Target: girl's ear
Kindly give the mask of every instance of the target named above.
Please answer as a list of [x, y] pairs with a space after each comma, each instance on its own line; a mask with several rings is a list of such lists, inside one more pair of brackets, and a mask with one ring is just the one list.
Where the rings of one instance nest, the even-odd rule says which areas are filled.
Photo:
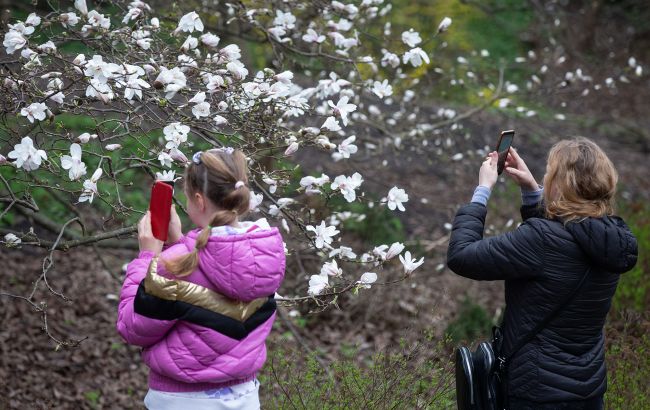
[[207, 205], [204, 198], [202, 194], [197, 192], [197, 193], [194, 194], [194, 199], [198, 209], [201, 211], [199, 212], [204, 212], [206, 208], [206, 204]]

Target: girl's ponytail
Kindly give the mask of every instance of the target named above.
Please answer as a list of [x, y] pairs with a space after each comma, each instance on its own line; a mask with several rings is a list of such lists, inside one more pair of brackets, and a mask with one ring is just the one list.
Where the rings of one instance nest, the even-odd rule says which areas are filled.
[[207, 151], [200, 154], [201, 162], [191, 164], [186, 171], [185, 178], [185, 184], [186, 193], [202, 192], [206, 197], [220, 209], [214, 213], [210, 223], [202, 229], [196, 241], [194, 250], [190, 253], [168, 261], [164, 261], [165, 270], [178, 277], [183, 277], [189, 275], [197, 268], [199, 261], [199, 252], [206, 246], [209, 239], [212, 227], [229, 225], [236, 221], [239, 216], [246, 214], [249, 208], [250, 192], [247, 186], [247, 170], [245, 156], [239, 151], [228, 153], [221, 151]]

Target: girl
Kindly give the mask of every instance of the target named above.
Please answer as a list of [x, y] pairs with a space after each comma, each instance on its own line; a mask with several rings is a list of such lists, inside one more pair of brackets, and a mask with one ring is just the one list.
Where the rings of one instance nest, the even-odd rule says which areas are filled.
[[128, 265], [119, 303], [117, 330], [128, 343], [143, 347], [142, 358], [150, 369], [145, 405], [150, 409], [255, 409], [260, 408], [256, 376], [266, 359], [265, 340], [271, 330], [275, 315], [274, 295], [284, 277], [285, 259], [283, 240], [277, 228], [271, 228], [264, 219], [253, 222], [240, 222], [238, 218], [248, 213], [250, 193], [248, 186], [246, 159], [241, 151], [225, 148], [196, 153], [184, 176], [188, 216], [198, 228], [182, 236], [180, 220], [173, 207], [168, 242], [165, 246], [152, 236], [149, 211], [138, 224], [139, 256]]
[[[517, 152], [510, 150], [505, 171], [521, 187], [523, 205], [521, 211], [524, 223], [512, 232], [484, 239], [483, 233], [489, 195], [497, 179], [497, 155], [494, 151], [480, 168], [478, 185], [471, 203], [460, 208], [454, 220], [448, 251], [448, 267], [459, 275], [478, 280], [505, 280], [506, 309], [503, 324], [504, 334], [502, 356], [514, 355], [506, 365], [506, 385], [508, 409], [602, 409], [606, 383], [603, 326], [621, 273], [631, 270], [637, 259], [636, 239], [622, 220], [612, 215], [618, 173], [607, 156], [594, 142], [583, 137], [558, 142], [549, 152], [543, 190], [538, 184]], [[569, 301], [530, 341], [514, 352], [514, 346], [565, 301]]]

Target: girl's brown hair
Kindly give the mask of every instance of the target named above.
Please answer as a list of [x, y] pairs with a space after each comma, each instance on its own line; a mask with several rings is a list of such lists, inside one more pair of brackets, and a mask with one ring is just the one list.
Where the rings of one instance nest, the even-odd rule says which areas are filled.
[[614, 210], [614, 199], [618, 177], [617, 171], [610, 160], [602, 149], [592, 141], [583, 137], [577, 137], [569, 140], [563, 140], [555, 144], [549, 152], [546, 175], [544, 177], [544, 198], [547, 218], [558, 218], [565, 222], [588, 217], [600, 217], [613, 214]]
[[171, 273], [180, 277], [186, 276], [192, 273], [198, 265], [199, 259], [198, 252], [206, 246], [211, 232], [211, 227], [229, 225], [236, 221], [239, 216], [243, 216], [249, 211], [250, 193], [248, 186], [247, 165], [245, 156], [240, 150], [224, 149], [213, 149], [195, 155], [192, 162], [186, 169], [184, 177], [184, 187], [186, 195], [189, 199], [197, 192], [213, 203], [218, 209], [213, 216], [209, 225], [203, 228], [196, 240], [195, 249], [190, 253], [169, 261], [165, 261], [165, 268]]

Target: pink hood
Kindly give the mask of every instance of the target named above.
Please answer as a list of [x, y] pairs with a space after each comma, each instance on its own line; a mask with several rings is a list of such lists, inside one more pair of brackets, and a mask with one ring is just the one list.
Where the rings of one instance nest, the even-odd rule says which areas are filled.
[[[218, 388], [251, 380], [263, 365], [266, 358], [265, 340], [271, 330], [275, 313], [262, 323], [256, 326], [241, 340], [234, 339], [210, 328], [186, 321], [182, 317], [172, 320], [161, 320], [134, 312], [134, 298], [144, 289], [139, 289], [154, 255], [150, 252], [141, 252], [139, 256], [128, 265], [125, 280], [121, 291], [118, 311], [117, 330], [128, 343], [144, 347], [142, 354], [143, 359], [150, 368], [149, 387], [163, 391], [198, 391]], [[198, 268], [190, 275], [180, 279], [206, 287], [232, 299], [246, 301], [273, 295], [281, 284], [285, 269], [285, 258], [283, 241], [277, 227], [240, 234], [210, 237], [205, 249], [200, 252], [200, 262]], [[194, 250], [198, 229], [190, 232], [178, 242], [161, 253], [160, 260], [170, 259]], [[173, 278], [159, 262], [157, 274]]]
[[[273, 295], [280, 285], [284, 276], [285, 266], [284, 246], [282, 238], [277, 228], [254, 231], [249, 233], [224, 236], [210, 236], [206, 248], [199, 253], [199, 269], [184, 279], [207, 287], [232, 299], [244, 301], [250, 301], [261, 297]], [[161, 260], [170, 259], [194, 250], [196, 239], [201, 230], [197, 229], [187, 233], [182, 242], [164, 251], [161, 255]], [[169, 273], [162, 270], [163, 276], [172, 277]]]

